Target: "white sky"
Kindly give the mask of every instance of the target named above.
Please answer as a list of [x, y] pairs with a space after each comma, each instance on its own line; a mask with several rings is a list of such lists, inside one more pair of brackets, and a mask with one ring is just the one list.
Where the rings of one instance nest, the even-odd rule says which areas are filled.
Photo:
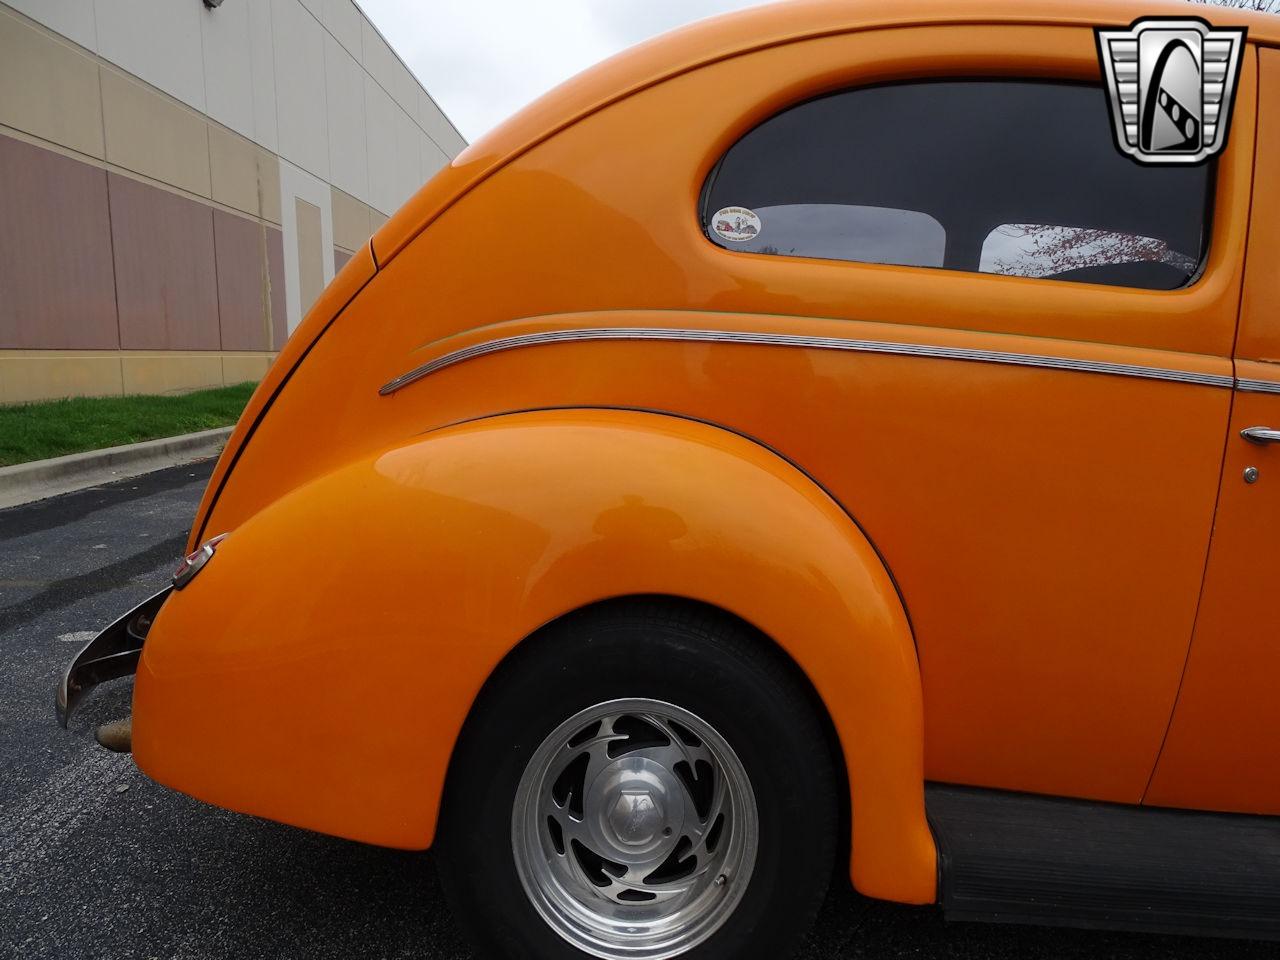
[[360, 5], [470, 142], [543, 92], [600, 60], [663, 31], [701, 18], [758, 4], [761, 0], [358, 0]]

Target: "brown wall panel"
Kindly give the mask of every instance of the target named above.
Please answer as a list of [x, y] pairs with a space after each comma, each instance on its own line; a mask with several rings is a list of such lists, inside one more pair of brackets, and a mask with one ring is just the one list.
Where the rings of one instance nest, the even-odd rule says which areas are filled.
[[127, 349], [163, 349], [208, 350], [220, 348], [212, 208], [199, 203], [111, 172], [108, 179], [120, 330], [120, 345]]
[[0, 348], [59, 349], [109, 349], [119, 347], [106, 174], [103, 170], [13, 138], [0, 135]]
[[267, 255], [268, 275], [270, 283], [270, 308], [272, 335], [272, 349], [278, 351], [284, 344], [288, 336], [283, 235], [281, 230], [268, 226], [265, 229], [267, 241]]
[[217, 272], [218, 304], [222, 350], [270, 350], [270, 322], [267, 305], [267, 283], [265, 245], [262, 225], [220, 210], [215, 210], [213, 214]]

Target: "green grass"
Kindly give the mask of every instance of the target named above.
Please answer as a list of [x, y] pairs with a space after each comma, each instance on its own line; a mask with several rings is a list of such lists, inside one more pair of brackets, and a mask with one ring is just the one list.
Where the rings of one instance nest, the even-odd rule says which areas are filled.
[[65, 454], [178, 435], [234, 424], [255, 388], [253, 383], [242, 384], [172, 396], [143, 395], [97, 398], [80, 398], [0, 407], [0, 466], [59, 456]]

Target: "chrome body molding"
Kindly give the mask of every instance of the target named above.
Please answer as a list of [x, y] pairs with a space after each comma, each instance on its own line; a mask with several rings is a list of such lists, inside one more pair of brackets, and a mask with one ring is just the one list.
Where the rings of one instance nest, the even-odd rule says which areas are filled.
[[1242, 378], [1237, 381], [1238, 389], [1245, 392], [1250, 392], [1276, 394], [1280, 394], [1280, 381], [1269, 381], [1253, 379], [1246, 379]]
[[[380, 395], [388, 395], [408, 385], [449, 367], [486, 355], [527, 347], [560, 343], [600, 341], [658, 341], [775, 346], [954, 360], [1130, 377], [1231, 389], [1235, 382], [1231, 376], [1199, 373], [1181, 370], [1044, 355], [847, 338], [761, 333], [726, 330], [635, 327], [577, 328], [510, 336], [487, 341], [444, 354], [397, 377], [380, 388]], [[1280, 385], [1272, 385], [1280, 393]]]

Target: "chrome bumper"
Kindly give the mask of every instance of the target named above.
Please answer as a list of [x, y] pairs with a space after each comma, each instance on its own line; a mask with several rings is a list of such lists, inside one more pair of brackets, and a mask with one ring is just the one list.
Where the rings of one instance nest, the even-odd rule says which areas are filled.
[[59, 723], [65, 728], [72, 713], [86, 692], [93, 687], [103, 682], [132, 674], [136, 671], [142, 648], [154, 617], [172, 590], [173, 586], [167, 586], [117, 620], [86, 644], [70, 663], [56, 691], [56, 706]]

